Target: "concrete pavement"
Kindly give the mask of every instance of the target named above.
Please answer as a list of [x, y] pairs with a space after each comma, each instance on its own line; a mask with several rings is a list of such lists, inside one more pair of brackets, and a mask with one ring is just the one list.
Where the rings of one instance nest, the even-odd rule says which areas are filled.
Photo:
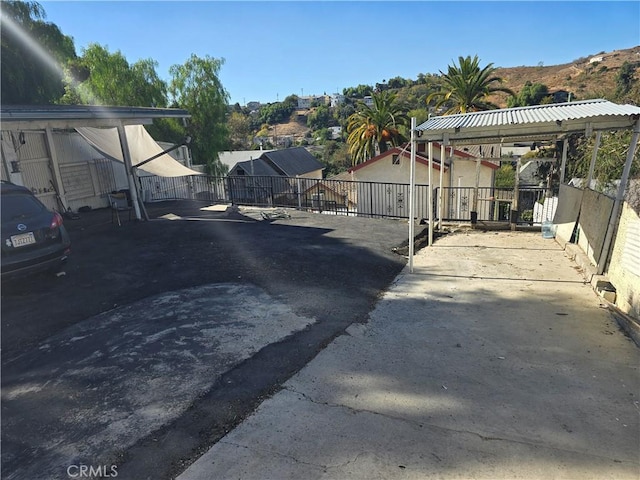
[[541, 238], [539, 232], [472, 232], [449, 235], [417, 253], [412, 274], [405, 268], [371, 313], [367, 323], [352, 325], [276, 393], [179, 476], [179, 480], [230, 479], [427, 479], [640, 479], [640, 350], [622, 333], [589, 284], [555, 241]]

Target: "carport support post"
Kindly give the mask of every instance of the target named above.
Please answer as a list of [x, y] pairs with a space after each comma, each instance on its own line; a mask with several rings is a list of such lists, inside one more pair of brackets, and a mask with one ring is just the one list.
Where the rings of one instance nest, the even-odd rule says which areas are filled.
[[591, 183], [593, 179], [594, 170], [600, 143], [601, 137], [601, 131], [596, 131], [596, 138], [591, 161], [589, 171], [585, 188], [591, 188]]
[[411, 142], [410, 165], [409, 199], [409, 237], [408, 241], [409, 257], [409, 269], [410, 273], [413, 273], [414, 240], [414, 230], [415, 224], [414, 220], [415, 214], [415, 172], [416, 150], [416, 134], [415, 130], [416, 126], [416, 117], [411, 117]]
[[141, 220], [141, 215], [138, 200], [138, 195], [136, 183], [133, 177], [133, 170], [130, 152], [124, 126], [121, 123], [117, 128], [122, 151], [125, 168], [128, 181], [131, 198], [137, 220]]
[[428, 213], [429, 217], [428, 238], [428, 245], [432, 247], [433, 241], [433, 228], [434, 224], [433, 219], [433, 186], [432, 182], [433, 160], [433, 142], [429, 142], [428, 145], [429, 169], [428, 174]]
[[620, 181], [617, 192], [612, 212], [609, 221], [600, 257], [597, 267], [597, 274], [602, 275], [609, 258], [612, 239], [618, 225], [620, 208], [624, 198], [624, 194], [626, 190], [631, 168], [640, 136], [640, 117], [635, 124], [631, 141], [627, 155], [626, 161]]
[[473, 198], [473, 202], [471, 214], [471, 224], [474, 225], [477, 223], [478, 211], [478, 198], [480, 174], [480, 170], [481, 160], [480, 158], [476, 158], [476, 170], [474, 190]]
[[519, 175], [521, 164], [521, 160], [519, 156], [516, 163], [515, 173], [514, 196], [511, 204], [510, 221], [510, 227], [512, 231], [515, 231], [516, 229], [518, 215], [519, 203]]
[[566, 137], [563, 141], [563, 145], [562, 158], [560, 176], [560, 185], [564, 184], [566, 165], [567, 158], [568, 152], [568, 140]]
[[446, 154], [446, 146], [444, 141], [441, 142], [440, 159], [439, 187], [437, 203], [438, 207], [438, 229], [442, 231], [443, 225], [443, 214], [444, 210], [443, 201], [443, 185], [444, 165], [444, 161]]

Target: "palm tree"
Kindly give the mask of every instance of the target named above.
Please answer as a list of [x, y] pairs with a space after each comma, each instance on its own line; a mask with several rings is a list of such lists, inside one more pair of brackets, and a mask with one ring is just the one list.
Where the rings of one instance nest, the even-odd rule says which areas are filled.
[[429, 105], [432, 100], [436, 100], [435, 107], [436, 109], [444, 105], [449, 107], [444, 113], [445, 115], [495, 109], [500, 108], [488, 100], [489, 96], [498, 92], [503, 92], [512, 96], [516, 95], [509, 89], [500, 85], [503, 79], [494, 75], [495, 69], [492, 63], [481, 69], [479, 65], [479, 60], [477, 56], [459, 57], [459, 66], [450, 65], [446, 74], [440, 72], [443, 77], [443, 85], [440, 90], [431, 94], [426, 98]]
[[347, 127], [348, 136], [347, 141], [353, 165], [364, 162], [378, 153], [384, 153], [390, 146], [396, 146], [406, 141], [405, 137], [398, 128], [408, 123], [408, 116], [402, 112], [402, 107], [396, 103], [396, 94], [389, 91], [383, 91], [372, 95], [374, 105], [370, 106], [363, 103], [358, 111], [349, 117]]

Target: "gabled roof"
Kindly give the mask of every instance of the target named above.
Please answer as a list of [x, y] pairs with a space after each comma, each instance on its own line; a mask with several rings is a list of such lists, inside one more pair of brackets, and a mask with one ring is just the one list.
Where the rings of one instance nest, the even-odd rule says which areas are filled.
[[219, 152], [219, 159], [223, 164], [228, 166], [231, 170], [237, 163], [259, 158], [265, 151], [263, 150], [244, 150], [242, 151], [227, 151]]
[[[365, 168], [382, 159], [386, 158], [390, 155], [398, 154], [408, 159], [411, 157], [411, 153], [408, 144], [399, 147], [395, 147], [354, 167], [347, 169], [349, 173]], [[416, 163], [419, 163], [429, 168], [429, 160], [428, 155], [424, 152], [416, 152]], [[468, 160], [473, 160], [478, 158], [464, 151], [455, 149], [453, 151], [455, 157]], [[481, 160], [481, 164], [493, 169], [499, 169], [498, 165], [490, 161]], [[440, 171], [440, 160], [435, 158], [433, 160], [433, 168]], [[437, 142], [433, 142], [434, 151], [440, 151], [441, 144]], [[444, 159], [445, 171], [448, 169], [448, 160]]]
[[472, 143], [496, 143], [543, 138], [548, 139], [557, 139], [570, 133], [627, 129], [631, 129], [640, 115], [640, 107], [629, 105], [619, 105], [605, 100], [599, 99], [582, 101], [494, 110], [453, 115], [433, 117], [416, 128], [419, 135], [418, 142], [441, 141], [450, 141], [456, 145]]
[[[353, 172], [367, 167], [379, 161], [392, 155], [402, 155], [402, 157], [410, 159], [411, 155], [409, 148], [402, 147], [395, 147], [349, 169], [348, 172]], [[428, 156], [421, 152], [416, 152], [416, 163], [420, 163], [428, 167], [429, 165]], [[440, 161], [435, 159], [434, 160], [434, 167], [436, 170], [440, 170]]]
[[265, 160], [268, 163], [277, 171], [279, 170], [281, 175], [293, 177], [306, 174], [324, 168], [323, 164], [319, 161], [303, 147], [292, 148], [272, 151], [263, 153], [260, 158]]
[[260, 158], [255, 158], [257, 159], [239, 162], [235, 165], [231, 171], [242, 169], [246, 175], [261, 176], [282, 176], [282, 174], [270, 166], [264, 159]]

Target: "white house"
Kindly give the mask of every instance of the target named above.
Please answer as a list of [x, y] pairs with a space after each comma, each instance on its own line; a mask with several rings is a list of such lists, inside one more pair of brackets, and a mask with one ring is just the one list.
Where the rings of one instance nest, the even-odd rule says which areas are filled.
[[[350, 169], [351, 180], [368, 183], [359, 184], [358, 199], [358, 213], [367, 213], [384, 211], [390, 215], [408, 216], [408, 207], [411, 160], [410, 145], [393, 148], [377, 156]], [[441, 148], [439, 143], [433, 143], [433, 159], [432, 184], [434, 189], [439, 187], [442, 173], [442, 185], [451, 195], [443, 195], [443, 218], [470, 218], [472, 189], [476, 186], [477, 163], [480, 162], [478, 187], [492, 187], [494, 183], [494, 173], [499, 167], [498, 163], [481, 159], [461, 150], [447, 148], [444, 161], [440, 160]], [[427, 202], [429, 179], [429, 155], [423, 149], [416, 152], [416, 218], [428, 218]], [[390, 184], [403, 185], [391, 187], [378, 187], [378, 184]]]

